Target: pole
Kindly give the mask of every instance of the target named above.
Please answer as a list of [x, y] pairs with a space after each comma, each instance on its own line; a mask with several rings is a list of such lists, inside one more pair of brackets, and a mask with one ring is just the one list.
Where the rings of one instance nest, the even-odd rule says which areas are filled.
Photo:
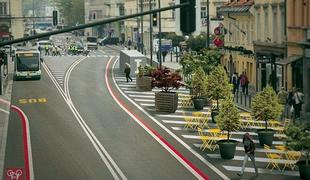
[[[150, 21], [149, 19], [150, 31], [149, 30], [150, 35], [150, 64], [152, 67], [153, 55], [153, 36], [152, 38], [153, 34], [153, 29], [152, 18], [152, 14], [150, 14], [149, 17]], [[152, 8], [152, 0], [149, 0], [149, 9], [151, 12]]]
[[[159, 12], [158, 20], [159, 24], [158, 29], [159, 27], [159, 33], [158, 31], [159, 35], [159, 48], [158, 53], [159, 51], [158, 56], [160, 70], [162, 67], [162, 63], [161, 54], [162, 56], [161, 47], [161, 37], [162, 39], [161, 32], [161, 13]], [[161, 0], [158, 0], [158, 7], [160, 10], [161, 6]]]
[[32, 28], [33, 26], [33, 31], [32, 31], [34, 35], [35, 29], [35, 20], [34, 16], [35, 18], [34, 11], [34, 0], [32, 0], [32, 16], [33, 20], [32, 18], [33, 22], [32, 20], [33, 25]]
[[[141, 18], [137, 17], [137, 31], [138, 29], [137, 35], [138, 39], [137, 40], [137, 48], [139, 52], [140, 50], [140, 44], [141, 40], [140, 33], [140, 19]], [[139, 13], [139, 0], [137, 0], [137, 6], [136, 4], [137, 8], [137, 13]]]
[[209, 11], [209, 0], [207, 0], [207, 43], [206, 47], [209, 48], [210, 46], [210, 37], [209, 39], [210, 33], [210, 21], [209, 14], [210, 16]]
[[[141, 16], [141, 49], [143, 55], [144, 53], [144, 44], [143, 29], [143, 16]], [[140, 0], [141, 12], [142, 14], [143, 10], [143, 0]]]

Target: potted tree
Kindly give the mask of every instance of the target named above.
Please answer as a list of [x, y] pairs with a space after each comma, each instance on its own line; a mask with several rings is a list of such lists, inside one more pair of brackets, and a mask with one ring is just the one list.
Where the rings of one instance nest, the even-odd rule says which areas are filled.
[[155, 107], [156, 111], [174, 113], [176, 110], [178, 106], [178, 94], [175, 92], [171, 92], [172, 89], [177, 89], [182, 85], [181, 82], [181, 76], [177, 73], [173, 73], [167, 68], [163, 69], [156, 69], [152, 74], [153, 79], [152, 84], [153, 87], [157, 87], [162, 89], [162, 91], [158, 92], [155, 93]]
[[215, 124], [215, 116], [218, 114], [219, 110], [219, 100], [222, 99], [223, 99], [231, 95], [231, 88], [232, 90], [231, 84], [229, 84], [228, 78], [226, 73], [223, 67], [221, 66], [217, 66], [210, 74], [206, 79], [206, 93], [208, 97], [214, 100], [216, 100], [216, 108], [213, 108], [211, 114], [212, 120]]
[[272, 120], [275, 119], [281, 115], [282, 110], [282, 106], [279, 104], [277, 96], [272, 87], [268, 86], [261, 91], [262, 92], [257, 93], [252, 101], [251, 105], [252, 109], [252, 113], [256, 120], [265, 122], [265, 128], [263, 129], [259, 129], [258, 132], [258, 136], [261, 147], [265, 144], [271, 147], [273, 139], [275, 131], [271, 129], [268, 129], [268, 120]]
[[287, 137], [287, 141], [286, 143], [287, 147], [296, 151], [301, 151], [304, 156], [305, 156], [305, 160], [303, 160], [296, 163], [299, 168], [300, 175], [301, 179], [310, 179], [310, 161], [309, 157], [310, 153], [310, 123], [305, 123], [307, 124], [294, 125], [292, 124], [285, 129], [284, 133], [285, 133]]
[[201, 66], [197, 68], [192, 76], [190, 83], [190, 86], [192, 90], [192, 94], [195, 96], [191, 99], [193, 100], [194, 108], [197, 110], [202, 110], [204, 106], [205, 102], [205, 84], [206, 79], [204, 71], [202, 67]]
[[222, 103], [221, 108], [217, 117], [216, 116], [216, 121], [218, 125], [219, 128], [223, 131], [227, 131], [227, 139], [225, 140], [219, 140], [218, 143], [220, 151], [221, 157], [224, 159], [230, 159], [234, 158], [236, 148], [238, 141], [232, 140], [230, 140], [230, 135], [232, 131], [237, 131], [240, 127], [240, 116], [238, 110], [235, 106], [233, 102], [232, 96], [228, 96]]
[[152, 89], [152, 71], [153, 71], [156, 69], [151, 66], [141, 66], [141, 64], [138, 68], [138, 72], [136, 80], [136, 86], [137, 90], [144, 91], [151, 91]]

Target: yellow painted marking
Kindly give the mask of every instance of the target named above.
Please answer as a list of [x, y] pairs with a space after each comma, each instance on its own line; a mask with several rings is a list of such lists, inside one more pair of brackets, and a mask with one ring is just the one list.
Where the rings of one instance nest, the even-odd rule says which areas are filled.
[[20, 99], [18, 100], [19, 104], [31, 104], [46, 103], [47, 101], [47, 99], [45, 98], [30, 98], [28, 99]]

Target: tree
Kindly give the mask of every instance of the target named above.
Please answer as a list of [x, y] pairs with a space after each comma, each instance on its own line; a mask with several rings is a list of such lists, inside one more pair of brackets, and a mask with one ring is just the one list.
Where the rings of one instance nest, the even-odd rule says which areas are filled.
[[218, 115], [216, 117], [216, 121], [218, 125], [218, 126], [222, 131], [226, 131], [228, 132], [227, 141], [229, 141], [230, 133], [230, 132], [235, 131], [236, 131], [240, 128], [241, 124], [239, 119], [240, 119], [239, 111], [238, 110], [233, 102], [232, 96], [228, 96], [230, 97], [225, 98], [223, 102], [222, 103], [221, 108]]
[[217, 104], [217, 110], [219, 110], [219, 101], [220, 99], [224, 99], [227, 97], [231, 96], [232, 88], [231, 84], [229, 84], [227, 75], [223, 67], [222, 66], [218, 66], [209, 74], [211, 75], [207, 76], [206, 86], [207, 92], [207, 96], [214, 100], [216, 100]]
[[175, 47], [179, 46], [180, 42], [184, 41], [185, 40], [183, 36], [179, 36], [174, 33], [169, 33], [171, 34], [168, 34], [163, 38], [167, 39], [171, 39], [172, 41], [172, 46]]
[[205, 85], [206, 77], [203, 69], [200, 65], [200, 67], [198, 67], [193, 75], [191, 80], [190, 83], [190, 87], [191, 87], [196, 98], [200, 98], [205, 95], [206, 90]]
[[57, 4], [57, 8], [58, 7], [60, 12], [63, 13], [64, 18], [67, 25], [71, 26], [75, 26], [77, 24], [75, 23], [84, 24], [85, 11], [84, 8], [84, 0], [52, 0]]
[[257, 93], [252, 101], [251, 105], [252, 109], [252, 113], [257, 120], [265, 121], [265, 131], [268, 131], [268, 126], [267, 121], [270, 120], [275, 119], [280, 116], [283, 107], [279, 104], [277, 95], [276, 94], [272, 87], [268, 86], [261, 91], [262, 92]]
[[286, 143], [289, 148], [291, 148], [296, 151], [302, 151], [306, 158], [306, 165], [309, 165], [310, 143], [310, 123], [306, 123], [308, 124], [294, 125], [292, 124], [284, 131], [287, 137], [287, 141]]
[[190, 36], [190, 37], [187, 42], [188, 47], [192, 50], [197, 52], [206, 47], [207, 38], [207, 34], [205, 33], [203, 33], [195, 37], [194, 36]]

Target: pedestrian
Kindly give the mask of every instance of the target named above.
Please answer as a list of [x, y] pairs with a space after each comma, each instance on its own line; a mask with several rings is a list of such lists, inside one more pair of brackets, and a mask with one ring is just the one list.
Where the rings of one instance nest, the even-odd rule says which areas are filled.
[[279, 91], [277, 97], [278, 95], [279, 104], [281, 104], [283, 108], [282, 113], [280, 119], [283, 121], [286, 116], [287, 112], [287, 99], [288, 93], [289, 92], [285, 91], [284, 87], [281, 87], [281, 90]]
[[287, 100], [288, 108], [289, 108], [288, 113], [288, 117], [292, 119], [294, 118], [294, 109], [295, 101], [293, 97], [294, 97], [294, 93], [292, 89], [288, 92]]
[[231, 82], [233, 85], [233, 91], [234, 97], [238, 88], [238, 75], [235, 71], [233, 75], [232, 74], [232, 78]]
[[300, 92], [298, 88], [295, 88], [294, 94], [293, 98], [295, 102], [294, 110], [295, 114], [294, 120], [297, 119], [301, 118], [300, 117], [300, 112], [302, 109], [302, 104], [304, 103], [303, 99], [304, 97], [303, 93]]
[[246, 132], [243, 137], [243, 141], [245, 153], [244, 159], [241, 171], [240, 173], [236, 173], [240, 176], [243, 176], [244, 171], [246, 163], [247, 163], [248, 159], [249, 158], [250, 158], [254, 166], [255, 170], [255, 176], [258, 176], [258, 171], [255, 162], [255, 144], [252, 138], [248, 132]]
[[242, 74], [240, 78], [240, 82], [242, 89], [242, 91], [243, 93], [248, 95], [248, 87], [249, 81], [247, 75], [246, 77], [246, 72], [242, 72]]
[[130, 64], [126, 63], [125, 62], [125, 67], [124, 72], [126, 75], [126, 81], [129, 82], [129, 78], [132, 83], [132, 78], [130, 76], [131, 69]]

